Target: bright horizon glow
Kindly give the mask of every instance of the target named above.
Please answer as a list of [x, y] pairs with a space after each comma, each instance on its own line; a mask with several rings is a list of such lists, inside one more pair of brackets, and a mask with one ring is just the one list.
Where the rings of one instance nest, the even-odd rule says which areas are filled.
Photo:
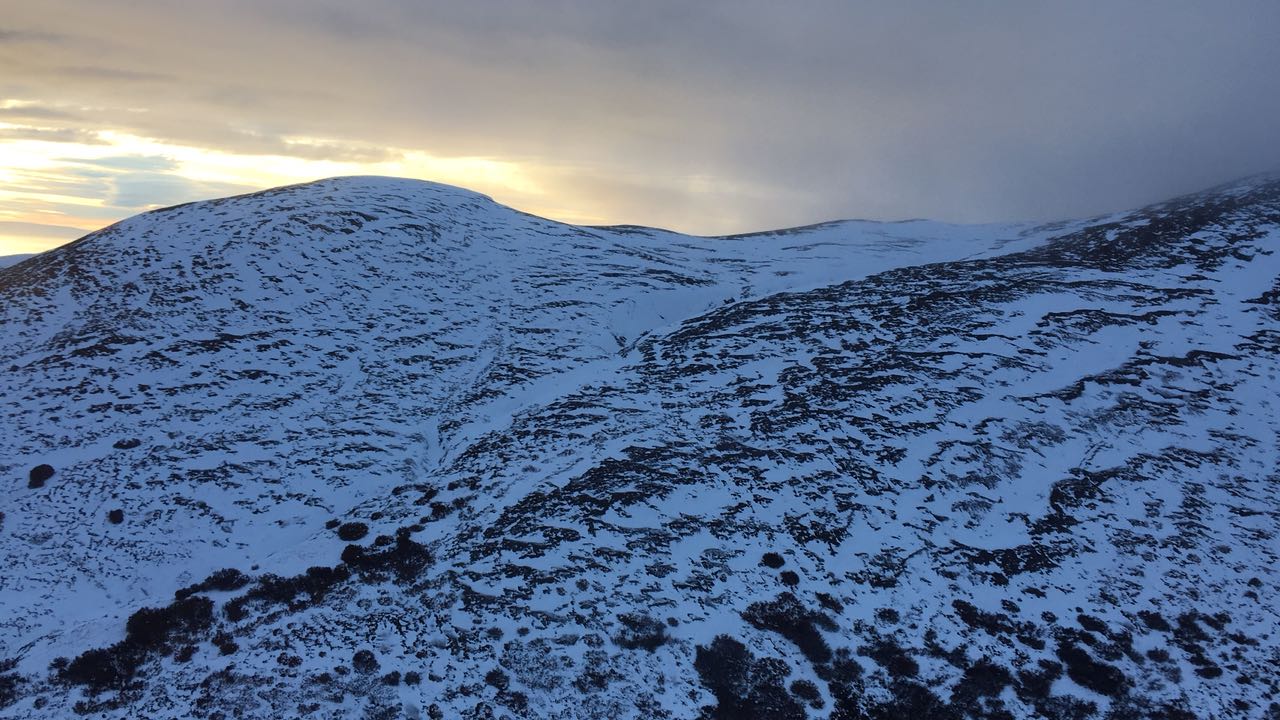
[[[39, 140], [9, 140], [0, 143], [0, 256], [42, 252], [138, 213], [177, 203], [213, 198], [335, 176], [354, 175], [381, 175], [421, 179], [455, 185], [480, 192], [531, 213], [580, 224], [603, 222], [603, 218], [583, 213], [572, 213], [558, 207], [529, 172], [517, 163], [478, 157], [437, 157], [421, 151], [401, 151], [398, 159], [376, 162], [331, 161], [274, 155], [238, 154], [170, 143], [120, 132], [97, 132], [97, 142], [55, 142]], [[113, 204], [106, 197], [88, 197], [76, 193], [76, 185], [63, 191], [43, 190], [30, 180], [48, 179], [86, 168], [99, 180], [110, 182], [135, 173], [126, 166], [130, 160], [165, 165], [165, 176], [186, 180], [173, 189], [178, 193], [159, 202], [140, 205]], [[324, 140], [291, 136], [285, 140], [296, 146], [325, 146]], [[33, 129], [10, 123], [0, 123], [0, 131]], [[118, 160], [122, 167], [109, 167]]]

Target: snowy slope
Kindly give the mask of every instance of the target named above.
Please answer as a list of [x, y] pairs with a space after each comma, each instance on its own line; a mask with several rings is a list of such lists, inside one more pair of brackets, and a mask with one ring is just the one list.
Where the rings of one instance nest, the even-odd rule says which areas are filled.
[[17, 254], [13, 255], [8, 255], [0, 256], [0, 268], [7, 267], [18, 263], [32, 256], [32, 254]]
[[[0, 714], [39, 718], [91, 711], [110, 717], [698, 717], [1095, 717], [1261, 716], [1277, 699], [1276, 523], [1278, 438], [1274, 415], [1280, 260], [1280, 182], [1262, 177], [1136, 212], [1057, 226], [842, 222], [747, 236], [702, 239], [638, 227], [582, 228], [530, 217], [458, 188], [390, 178], [343, 178], [147, 213], [0, 272], [0, 474], [11, 479], [0, 535]], [[55, 474], [29, 483], [30, 469], [47, 462]]]

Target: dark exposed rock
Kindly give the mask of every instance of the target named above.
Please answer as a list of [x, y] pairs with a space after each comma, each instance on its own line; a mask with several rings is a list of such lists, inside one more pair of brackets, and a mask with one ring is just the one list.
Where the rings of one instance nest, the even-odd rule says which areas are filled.
[[54, 469], [51, 465], [45, 464], [41, 464], [32, 468], [29, 473], [28, 488], [33, 489], [37, 489], [43, 487], [47, 480], [53, 477], [55, 473]]

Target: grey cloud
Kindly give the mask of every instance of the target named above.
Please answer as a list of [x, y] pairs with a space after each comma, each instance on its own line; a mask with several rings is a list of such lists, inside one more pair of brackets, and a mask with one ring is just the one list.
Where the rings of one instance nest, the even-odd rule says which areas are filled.
[[147, 71], [89, 65], [70, 65], [51, 67], [48, 72], [55, 75], [72, 76], [97, 81], [126, 82], [144, 82], [167, 81], [175, 80], [174, 76], [162, 73]]
[[0, 235], [11, 235], [27, 237], [38, 237], [60, 239], [74, 239], [87, 233], [83, 229], [59, 225], [12, 221], [0, 221]]
[[325, 160], [343, 162], [381, 162], [400, 158], [402, 154], [387, 148], [367, 145], [321, 142], [308, 142], [290, 141], [278, 136], [239, 132], [225, 133], [223, 142], [209, 143], [219, 148], [247, 154], [277, 155], [316, 160]]
[[137, 172], [121, 174], [113, 179], [114, 190], [107, 199], [108, 203], [119, 208], [136, 209], [154, 206], [163, 206], [248, 192], [255, 188], [230, 183], [202, 182], [171, 174], [161, 173]]
[[[967, 3], [720, 0], [645, 3], [373, 0], [358, 6], [333, 0], [172, 4], [148, 0], [109, 9], [89, 0], [0, 1], [13, 30], [55, 28], [71, 35], [110, 38], [106, 47], [24, 53], [20, 74], [0, 56], [0, 95], [98, 108], [94, 121], [153, 137], [244, 152], [369, 161], [403, 148], [443, 155], [474, 155], [522, 162], [565, 203], [594, 203], [582, 212], [694, 231], [751, 230], [845, 216], [892, 218], [923, 216], [964, 221], [1059, 217], [1110, 211], [1280, 165], [1274, 119], [1280, 116], [1279, 2], [1239, 0], [1228, 5], [1184, 0], [975, 0]], [[283, 137], [329, 137], [328, 145], [290, 145]], [[56, 74], [60, 68], [112, 68], [97, 74]], [[157, 94], [147, 75], [171, 78]], [[22, 80], [55, 72], [47, 86]]]
[[[43, 214], [56, 215], [86, 219], [100, 220], [104, 225], [122, 218], [121, 207], [102, 207], [66, 202], [51, 202], [39, 199], [15, 198], [4, 201], [6, 209], [19, 213], [38, 215]], [[105, 192], [94, 197], [98, 199], [106, 196]], [[109, 187], [106, 192], [111, 192]]]
[[0, 107], [0, 119], [39, 120], [77, 120], [80, 118], [75, 114], [61, 109], [45, 106], [23, 105], [8, 107]]
[[173, 170], [178, 166], [173, 159], [165, 156], [155, 155], [126, 155], [97, 158], [62, 158], [61, 162], [83, 165], [88, 165], [116, 170], [141, 171], [156, 171]]
[[18, 30], [7, 28], [0, 28], [0, 43], [57, 43], [69, 40], [66, 36], [60, 34], [31, 30]]
[[89, 199], [100, 199], [111, 189], [110, 178], [114, 175], [114, 171], [94, 168], [61, 167], [44, 171], [17, 171], [10, 187], [19, 188], [25, 192], [55, 196], [75, 197]]
[[105, 144], [96, 131], [73, 128], [53, 128], [15, 127], [13, 128], [0, 128], [0, 140], [32, 140], [48, 142], [91, 144]]

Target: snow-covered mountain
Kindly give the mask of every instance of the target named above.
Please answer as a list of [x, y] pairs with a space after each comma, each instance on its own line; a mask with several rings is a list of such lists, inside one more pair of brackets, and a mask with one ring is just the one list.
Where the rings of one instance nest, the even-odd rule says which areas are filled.
[[0, 256], [0, 268], [7, 267], [18, 263], [32, 256], [32, 254], [17, 254], [13, 255], [6, 255]]
[[1280, 716], [1280, 612], [1274, 597], [1279, 549], [1280, 177], [1259, 177], [1130, 213], [1050, 226], [843, 222], [744, 236], [700, 238], [640, 227], [581, 228], [532, 217], [455, 187], [386, 178], [342, 178], [147, 213], [0, 271], [0, 476], [8, 478], [0, 536], [0, 717], [409, 718], [1152, 718]]

